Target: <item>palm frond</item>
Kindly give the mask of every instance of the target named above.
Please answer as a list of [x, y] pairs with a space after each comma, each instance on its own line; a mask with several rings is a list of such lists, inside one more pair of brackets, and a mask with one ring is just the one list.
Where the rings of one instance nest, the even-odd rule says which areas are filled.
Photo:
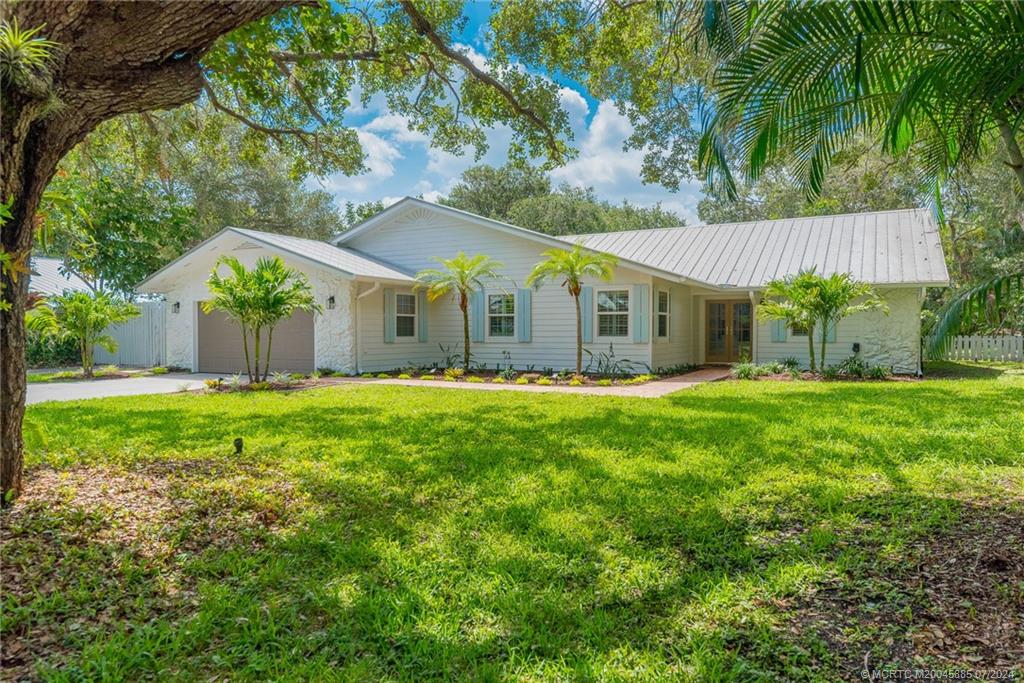
[[1018, 292], [1024, 290], [1024, 276], [1018, 275], [998, 275], [959, 291], [936, 313], [936, 317], [926, 334], [924, 343], [926, 357], [935, 360], [943, 358], [948, 351], [953, 339], [967, 326], [985, 316], [988, 309], [989, 296], [992, 295], [998, 311], [1004, 299], [1012, 294], [1015, 287]]

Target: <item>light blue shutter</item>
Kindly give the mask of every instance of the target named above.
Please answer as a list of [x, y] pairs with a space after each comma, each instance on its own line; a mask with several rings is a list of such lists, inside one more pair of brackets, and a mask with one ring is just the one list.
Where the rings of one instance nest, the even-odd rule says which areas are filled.
[[517, 342], [530, 342], [532, 331], [532, 290], [528, 289], [517, 289], [516, 293], [515, 308], [515, 327]]
[[773, 320], [771, 323], [771, 342], [786, 342], [786, 320]]
[[417, 295], [417, 308], [418, 340], [425, 343], [428, 339], [428, 304], [426, 291], [420, 290]]
[[649, 340], [650, 328], [650, 311], [649, 288], [648, 284], [634, 284], [633, 289], [632, 315], [633, 319], [633, 341], [636, 343], [647, 343]]
[[483, 291], [475, 291], [470, 294], [470, 325], [471, 341], [476, 342], [483, 342], [485, 335], [486, 310], [485, 301], [485, 295]]
[[396, 310], [395, 291], [392, 289], [383, 289], [384, 299], [384, 343], [394, 343], [396, 336]]
[[594, 292], [593, 287], [585, 286], [581, 288], [580, 300], [582, 323], [582, 336], [584, 344], [593, 342], [594, 332], [593, 328], [594, 312]]
[[[832, 343], [836, 341], [836, 324], [837, 323], [833, 322], [828, 325], [826, 338], [825, 341], [829, 343]], [[817, 336], [819, 343], [821, 340], [821, 333], [820, 330]], [[819, 325], [819, 330], [823, 329]]]

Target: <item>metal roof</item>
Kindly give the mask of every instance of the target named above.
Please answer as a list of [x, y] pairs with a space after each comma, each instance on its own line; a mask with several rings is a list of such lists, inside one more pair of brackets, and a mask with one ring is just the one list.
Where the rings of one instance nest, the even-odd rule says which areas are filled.
[[72, 273], [62, 273], [60, 269], [64, 263], [59, 259], [43, 257], [32, 257], [29, 290], [46, 296], [59, 295], [66, 290], [79, 291], [88, 291], [89, 287], [81, 278]]
[[414, 281], [414, 276], [391, 265], [351, 248], [335, 246], [326, 242], [239, 228], [226, 228], [269, 246], [283, 250], [357, 277], [367, 277], [400, 281]]
[[875, 284], [896, 284], [947, 285], [949, 280], [937, 225], [929, 211], [921, 209], [901, 210], [725, 224], [567, 236], [565, 240], [690, 278], [720, 286], [746, 288], [759, 287], [772, 280], [813, 267], [823, 275], [846, 271], [856, 279]]

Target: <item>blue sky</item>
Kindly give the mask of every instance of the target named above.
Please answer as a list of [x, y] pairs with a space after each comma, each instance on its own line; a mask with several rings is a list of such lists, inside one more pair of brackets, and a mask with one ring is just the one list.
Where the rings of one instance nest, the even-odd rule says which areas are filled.
[[[374, 98], [367, 107], [353, 108], [348, 122], [356, 128], [367, 157], [368, 172], [359, 176], [349, 177], [340, 174], [310, 181], [310, 186], [320, 187], [332, 193], [340, 207], [348, 201], [357, 203], [380, 199], [390, 203], [408, 195], [422, 195], [431, 201], [446, 194], [464, 170], [477, 163], [499, 166], [506, 162], [510, 131], [502, 126], [488, 132], [489, 149], [478, 162], [471, 148], [461, 157], [431, 148], [425, 136], [408, 130], [404, 118], [389, 111], [383, 98]], [[642, 151], [622, 151], [622, 145], [633, 129], [628, 120], [619, 114], [612, 103], [597, 101], [578, 84], [554, 74], [553, 79], [561, 86], [560, 97], [571, 121], [578, 157], [565, 166], [550, 172], [554, 183], [594, 188], [599, 197], [617, 203], [625, 199], [646, 206], [660, 201], [664, 208], [674, 211], [692, 225], [697, 223], [696, 206], [700, 196], [699, 185], [683, 186], [676, 194], [658, 185], [644, 185], [640, 179]], [[488, 2], [469, 2], [464, 10], [469, 19], [460, 39], [460, 45], [482, 64], [486, 59], [487, 47], [484, 40], [490, 7]]]

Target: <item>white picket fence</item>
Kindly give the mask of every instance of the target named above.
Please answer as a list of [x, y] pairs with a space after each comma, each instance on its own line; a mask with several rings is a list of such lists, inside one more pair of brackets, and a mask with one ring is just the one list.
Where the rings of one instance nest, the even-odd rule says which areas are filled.
[[166, 355], [165, 302], [155, 301], [136, 303], [140, 310], [140, 315], [122, 324], [112, 327], [106, 331], [118, 342], [118, 350], [114, 353], [108, 352], [98, 345], [94, 352], [94, 360], [97, 365], [111, 364], [129, 367], [150, 367], [164, 364]]
[[1024, 361], [1024, 336], [1004, 335], [996, 336], [955, 336], [950, 346], [946, 358], [950, 360], [977, 360], [1000, 361]]

